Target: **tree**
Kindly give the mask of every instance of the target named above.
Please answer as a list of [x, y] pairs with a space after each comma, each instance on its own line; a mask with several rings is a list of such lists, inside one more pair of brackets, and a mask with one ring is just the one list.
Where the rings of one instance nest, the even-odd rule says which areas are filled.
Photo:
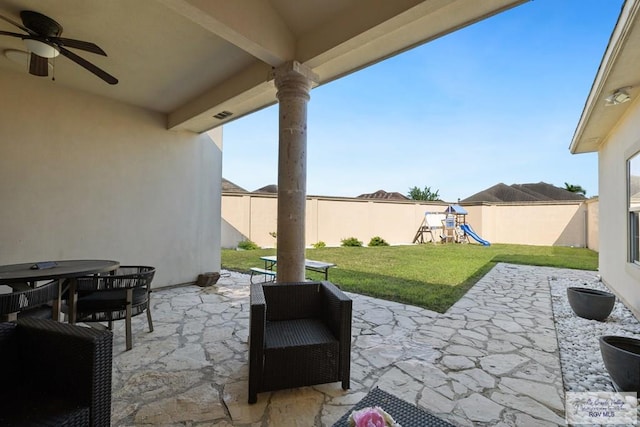
[[584, 196], [586, 196], [586, 190], [582, 187], [579, 185], [575, 185], [569, 184], [565, 182], [565, 189], [570, 192], [583, 195]]
[[430, 187], [425, 186], [423, 190], [416, 186], [409, 189], [408, 197], [413, 200], [417, 200], [434, 201], [439, 200], [439, 189], [432, 192]]

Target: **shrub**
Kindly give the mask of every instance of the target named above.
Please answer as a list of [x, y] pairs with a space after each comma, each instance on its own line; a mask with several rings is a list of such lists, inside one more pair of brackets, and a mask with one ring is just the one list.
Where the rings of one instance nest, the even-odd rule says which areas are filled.
[[341, 246], [346, 247], [361, 247], [363, 242], [354, 237], [350, 237], [341, 240]]
[[325, 242], [321, 241], [319, 241], [313, 244], [312, 245], [313, 248], [317, 249], [326, 247], [326, 246]]
[[245, 250], [256, 250], [261, 248], [258, 245], [252, 241], [247, 239], [242, 241], [238, 243], [237, 247], [240, 249]]
[[368, 245], [369, 246], [389, 246], [388, 242], [387, 242], [382, 238], [379, 236], [374, 236], [376, 237], [372, 237]]

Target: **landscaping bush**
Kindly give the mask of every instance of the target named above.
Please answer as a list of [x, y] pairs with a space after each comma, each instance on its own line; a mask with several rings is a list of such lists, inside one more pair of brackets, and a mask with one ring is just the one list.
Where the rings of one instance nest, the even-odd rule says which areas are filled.
[[240, 242], [239, 242], [237, 246], [239, 249], [246, 250], [256, 250], [261, 248], [257, 245], [257, 244], [250, 240], [244, 240]]
[[387, 242], [382, 238], [379, 236], [374, 236], [376, 237], [372, 237], [368, 245], [369, 246], [371, 247], [376, 246], [389, 246], [388, 242]]
[[350, 237], [341, 240], [341, 246], [346, 247], [361, 247], [363, 243], [363, 242], [354, 237]]
[[317, 249], [326, 247], [326, 246], [325, 242], [321, 241], [319, 241], [313, 244], [312, 245], [313, 248]]

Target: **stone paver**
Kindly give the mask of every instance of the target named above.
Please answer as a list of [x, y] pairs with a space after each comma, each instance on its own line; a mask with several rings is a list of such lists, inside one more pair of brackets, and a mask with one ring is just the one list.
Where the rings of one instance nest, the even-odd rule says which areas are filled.
[[564, 425], [564, 393], [549, 288], [549, 277], [573, 277], [579, 271], [499, 264], [445, 314], [353, 294], [353, 325], [351, 390], [343, 391], [338, 383], [259, 394], [257, 404], [247, 405], [248, 349], [248, 276], [235, 273], [224, 274], [215, 286], [204, 288], [190, 286], [156, 290], [152, 295], [155, 332], [148, 333], [145, 316], [134, 317], [134, 349], [125, 353], [123, 322], [115, 322], [114, 347], [112, 425], [117, 426], [150, 425], [177, 426], [330, 426], [375, 385], [460, 426], [483, 425]]

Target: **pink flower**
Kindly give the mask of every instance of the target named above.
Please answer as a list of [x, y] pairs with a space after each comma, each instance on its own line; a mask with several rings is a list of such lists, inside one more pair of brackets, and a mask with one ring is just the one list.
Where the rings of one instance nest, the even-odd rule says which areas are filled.
[[370, 407], [357, 411], [353, 412], [350, 417], [351, 425], [358, 427], [386, 427], [390, 425], [396, 425], [388, 414], [379, 407]]

